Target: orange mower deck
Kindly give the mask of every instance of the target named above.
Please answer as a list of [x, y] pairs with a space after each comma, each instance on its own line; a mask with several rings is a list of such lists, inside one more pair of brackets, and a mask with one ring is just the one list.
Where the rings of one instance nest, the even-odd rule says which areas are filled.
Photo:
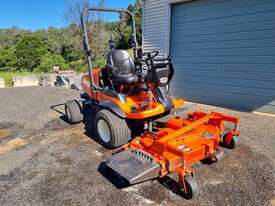
[[[108, 160], [106, 164], [120, 175], [127, 179], [130, 184], [134, 184], [156, 178], [161, 178], [171, 173], [177, 173], [179, 177], [179, 184], [184, 191], [187, 192], [186, 177], [194, 177], [194, 172], [192, 168], [193, 164], [201, 160], [208, 158], [214, 161], [223, 155], [218, 146], [221, 139], [224, 135], [224, 144], [231, 146], [235, 136], [238, 137], [240, 132], [236, 130], [239, 119], [235, 117], [228, 116], [218, 113], [212, 113], [208, 115], [201, 112], [192, 112], [194, 113], [189, 113], [187, 118], [180, 118], [180, 117], [171, 119], [162, 125], [154, 127], [153, 131], [144, 133], [143, 135], [134, 139], [128, 144], [123, 147], [121, 152], [114, 155]], [[233, 128], [225, 134], [224, 123], [227, 122], [233, 123]]]

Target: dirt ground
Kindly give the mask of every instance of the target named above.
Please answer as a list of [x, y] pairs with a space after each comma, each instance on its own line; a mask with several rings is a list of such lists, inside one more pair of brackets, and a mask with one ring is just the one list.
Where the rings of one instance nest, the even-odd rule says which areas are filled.
[[[62, 115], [49, 107], [63, 103], [70, 99], [78, 97], [78, 92], [69, 90], [43, 87], [30, 87], [26, 88], [0, 89], [0, 205], [145, 205], [275, 205], [274, 175], [275, 155], [275, 117], [258, 115], [244, 112], [239, 112], [226, 109], [190, 103], [186, 105], [188, 111], [195, 110], [210, 112], [215, 110], [227, 114], [236, 115], [241, 118], [240, 131], [241, 129], [240, 145], [233, 151], [224, 149], [226, 153], [225, 157], [218, 163], [209, 165], [200, 163], [194, 166], [200, 190], [199, 196], [192, 200], [187, 200], [178, 194], [175, 184], [169, 180], [162, 182], [155, 180], [124, 188], [119, 188], [104, 176], [109, 175], [109, 179], [113, 179], [113, 173], [103, 173], [99, 170], [101, 162], [105, 161], [111, 155], [112, 151], [105, 149], [96, 142], [92, 127], [84, 126], [84, 124], [68, 125], [63, 119]], [[62, 106], [55, 108], [62, 111]]]

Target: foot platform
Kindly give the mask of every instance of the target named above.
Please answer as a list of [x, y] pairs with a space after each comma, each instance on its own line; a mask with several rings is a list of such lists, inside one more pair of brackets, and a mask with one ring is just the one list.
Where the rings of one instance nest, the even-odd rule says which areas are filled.
[[154, 162], [150, 155], [137, 151], [125, 151], [112, 155], [110, 159], [106, 161], [106, 165], [128, 181], [131, 185], [146, 181], [152, 179], [156, 178], [159, 176], [160, 166], [159, 164]]

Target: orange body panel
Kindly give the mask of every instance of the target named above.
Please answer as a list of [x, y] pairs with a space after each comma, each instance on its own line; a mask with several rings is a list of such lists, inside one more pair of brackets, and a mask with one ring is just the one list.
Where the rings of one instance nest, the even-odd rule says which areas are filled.
[[[150, 95], [144, 91], [134, 95], [130, 95], [127, 97], [125, 102], [121, 102], [117, 99], [113, 97], [109, 96], [106, 95], [101, 92], [93, 92], [91, 89], [89, 81], [89, 76], [88, 74], [84, 74], [82, 78], [82, 86], [84, 91], [93, 99], [98, 101], [109, 100], [110, 100], [120, 107], [124, 113], [125, 113], [127, 118], [132, 119], [143, 119], [151, 117], [156, 116], [165, 112], [163, 105], [160, 103], [156, 102], [154, 98], [152, 98], [151, 106], [149, 103], [150, 101]], [[97, 69], [93, 69], [93, 74], [94, 80], [96, 85], [99, 85], [101, 69], [99, 68], [95, 68]], [[184, 102], [182, 99], [176, 99], [174, 98], [173, 100], [175, 108], [178, 108], [183, 106]], [[132, 108], [136, 108], [135, 109], [133, 113]], [[145, 108], [144, 105], [148, 105]]]
[[[187, 173], [192, 171], [191, 165], [196, 162], [212, 156], [218, 149], [218, 144], [224, 132], [224, 126], [223, 128], [224, 120], [236, 124], [240, 121], [235, 117], [225, 116], [218, 113], [212, 113], [208, 115], [204, 113], [195, 112], [190, 114], [189, 118], [175, 118], [168, 121], [164, 128], [160, 128], [159, 131], [152, 133], [146, 133], [141, 136], [134, 139], [127, 147], [134, 150], [139, 150], [148, 153], [154, 157], [154, 161], [158, 162], [162, 167], [160, 172], [160, 176], [164, 176], [171, 172], [176, 172], [180, 168]], [[234, 134], [238, 135], [239, 131], [234, 130]]]

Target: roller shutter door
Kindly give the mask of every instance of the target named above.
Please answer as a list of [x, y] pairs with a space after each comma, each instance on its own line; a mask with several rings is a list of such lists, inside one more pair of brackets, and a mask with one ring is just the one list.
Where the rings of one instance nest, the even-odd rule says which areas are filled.
[[275, 113], [275, 1], [270, 0], [198, 0], [187, 3], [173, 4], [171, 10], [170, 56], [172, 56], [175, 66], [176, 71], [173, 86], [173, 90], [177, 96], [182, 96], [187, 100], [202, 103], [228, 107], [245, 110], [271, 113]]

